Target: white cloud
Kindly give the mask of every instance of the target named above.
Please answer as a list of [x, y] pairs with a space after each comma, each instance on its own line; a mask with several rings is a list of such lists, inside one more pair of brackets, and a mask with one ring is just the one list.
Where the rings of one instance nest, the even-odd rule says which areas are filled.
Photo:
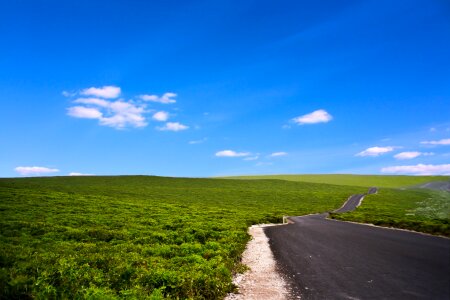
[[412, 159], [421, 156], [430, 156], [435, 154], [431, 152], [423, 152], [414, 151], [410, 152], [402, 152], [395, 155], [393, 157], [399, 160], [403, 160]]
[[285, 152], [284, 152], [275, 152], [271, 154], [270, 153], [270, 157], [274, 157], [285, 156], [289, 154]]
[[[79, 118], [98, 119], [100, 125], [112, 127], [118, 129], [122, 129], [129, 126], [134, 127], [143, 127], [147, 125], [146, 119], [143, 114], [145, 113], [145, 107], [134, 103], [131, 101], [127, 102], [122, 100], [113, 101], [113, 102], [97, 98], [79, 98], [73, 101], [76, 103], [83, 104], [89, 106], [76, 106], [68, 108], [68, 115]], [[95, 107], [88, 107], [90, 106], [97, 106]]]
[[154, 114], [153, 114], [152, 118], [157, 121], [167, 121], [169, 117], [169, 114], [167, 112], [163, 111], [159, 111]]
[[30, 167], [24, 167], [20, 166], [13, 169], [17, 172], [22, 175], [38, 175], [43, 174], [54, 173], [59, 172], [59, 169], [43, 167], [34, 166]]
[[81, 93], [82, 95], [99, 97], [104, 98], [111, 99], [119, 97], [120, 93], [121, 93], [121, 89], [120, 87], [112, 86], [104, 86], [99, 88], [93, 87], [82, 90]]
[[394, 150], [394, 147], [389, 146], [387, 147], [379, 147], [375, 146], [377, 147], [372, 147], [368, 148], [365, 150], [356, 154], [356, 156], [377, 156], [390, 152]]
[[72, 172], [67, 175], [72, 176], [94, 176], [94, 174], [88, 174], [76, 172]]
[[108, 101], [103, 99], [95, 98], [79, 98], [73, 101], [74, 103], [91, 105], [103, 107], [109, 107], [111, 103], [111, 102]]
[[251, 161], [256, 160], [260, 157], [257, 155], [255, 156], [246, 157], [242, 160], [249, 161]]
[[68, 108], [68, 115], [73, 117], [80, 118], [97, 119], [101, 119], [103, 115], [97, 108], [91, 108], [80, 106], [76, 106]]
[[[146, 109], [147, 104], [142, 101], [154, 101], [162, 103], [175, 103], [176, 94], [172, 93], [165, 93], [160, 97], [153, 95], [140, 95], [141, 100], [137, 100], [112, 99], [119, 97], [121, 90], [119, 87], [111, 86], [104, 86], [99, 88], [93, 87], [82, 90], [79, 94], [87, 96], [75, 99], [72, 103], [80, 104], [68, 108], [68, 115], [74, 117], [92, 119], [97, 119], [100, 125], [112, 127], [118, 129], [123, 129], [129, 127], [144, 127], [148, 125], [148, 118], [146, 114], [152, 112]], [[165, 131], [179, 131], [188, 129], [189, 127], [178, 122], [168, 122], [164, 126], [156, 128]], [[151, 118], [157, 121], [166, 122], [171, 115], [165, 111], [153, 111]], [[73, 96], [67, 92], [63, 92], [64, 95]]]
[[180, 131], [188, 129], [189, 127], [178, 122], [168, 122], [162, 127], [157, 127], [158, 130], [165, 131]]
[[190, 144], [199, 144], [204, 143], [207, 139], [208, 138], [204, 138], [200, 140], [194, 140], [187, 142]]
[[63, 91], [62, 94], [64, 97], [72, 97], [76, 95], [78, 93], [66, 91]]
[[172, 98], [178, 97], [177, 96], [177, 94], [169, 92], [168, 92], [159, 97], [156, 95], [140, 95], [139, 98], [145, 101], [158, 102], [158, 103], [169, 104], [176, 103], [176, 100]]
[[251, 155], [251, 153], [247, 152], [238, 152], [231, 150], [224, 150], [216, 152], [215, 156], [220, 157], [243, 157]]
[[311, 113], [300, 116], [292, 119], [293, 122], [298, 124], [301, 125], [308, 124], [325, 123], [331, 121], [333, 117], [326, 111], [322, 109], [320, 109]]
[[128, 126], [137, 127], [146, 127], [147, 123], [143, 114], [145, 110], [143, 106], [139, 106], [131, 102], [125, 102], [121, 100], [117, 100], [119, 101], [111, 102], [108, 109], [110, 113], [110, 116], [101, 118], [99, 123], [102, 125], [113, 127], [117, 129], [122, 129]]
[[381, 172], [386, 173], [402, 174], [425, 175], [450, 175], [450, 164], [432, 165], [418, 164], [416, 165], [396, 166], [386, 167], [381, 169]]
[[269, 166], [274, 164], [271, 162], [259, 162], [254, 165], [258, 167], [265, 166]]
[[428, 145], [450, 145], [450, 139], [440, 139], [442, 140], [434, 141], [422, 141], [421, 144]]
[[423, 153], [415, 151], [413, 152], [402, 152], [395, 155], [394, 154], [394, 158], [401, 160], [412, 159], [417, 157], [421, 155]]

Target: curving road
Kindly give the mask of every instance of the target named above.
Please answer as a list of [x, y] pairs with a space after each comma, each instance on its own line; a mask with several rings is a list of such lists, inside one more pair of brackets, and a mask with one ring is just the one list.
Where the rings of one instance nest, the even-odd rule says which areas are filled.
[[[280, 268], [292, 285], [294, 296], [299, 296], [303, 299], [450, 299], [450, 239], [405, 231], [388, 229], [327, 219], [328, 213], [289, 218], [293, 223], [282, 226], [265, 227], [265, 233], [269, 237], [272, 250]], [[337, 212], [353, 210], [360, 202], [364, 195], [353, 195]], [[376, 189], [372, 189], [368, 192], [376, 193]]]

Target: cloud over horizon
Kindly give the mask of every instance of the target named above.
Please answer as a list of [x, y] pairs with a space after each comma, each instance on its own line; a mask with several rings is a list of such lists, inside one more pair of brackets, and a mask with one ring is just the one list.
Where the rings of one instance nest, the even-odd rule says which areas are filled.
[[419, 164], [415, 165], [411, 165], [397, 166], [385, 167], [381, 169], [382, 173], [405, 174], [414, 175], [450, 175], [450, 164], [433, 165], [431, 164], [426, 165], [424, 164]]
[[72, 176], [94, 176], [94, 174], [90, 174], [75, 172], [71, 172], [67, 175]]
[[14, 170], [21, 175], [39, 175], [43, 174], [56, 173], [60, 171], [60, 170], [55, 168], [51, 168], [35, 166], [18, 166], [20, 167], [16, 167]]

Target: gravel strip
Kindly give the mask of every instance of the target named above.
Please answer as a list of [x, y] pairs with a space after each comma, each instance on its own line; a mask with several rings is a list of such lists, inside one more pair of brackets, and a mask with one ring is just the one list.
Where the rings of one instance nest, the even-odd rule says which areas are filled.
[[263, 227], [274, 225], [254, 225], [249, 228], [249, 233], [253, 238], [247, 245], [246, 249], [243, 254], [242, 263], [248, 266], [251, 269], [243, 274], [238, 274], [233, 278], [233, 282], [239, 287], [239, 294], [228, 294], [225, 300], [239, 300], [243, 299], [248, 300], [281, 300], [288, 299], [287, 285], [285, 281], [276, 270], [276, 263], [269, 245], [269, 240], [263, 231]]

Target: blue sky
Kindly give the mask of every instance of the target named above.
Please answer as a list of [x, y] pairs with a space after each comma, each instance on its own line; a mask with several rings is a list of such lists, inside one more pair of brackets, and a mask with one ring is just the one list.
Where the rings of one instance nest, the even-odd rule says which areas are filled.
[[0, 98], [2, 110], [0, 121], [0, 177], [66, 175], [73, 173], [102, 175], [145, 174], [172, 176], [211, 176], [245, 174], [306, 173], [409, 174], [450, 174], [450, 3], [444, 0], [354, 1], [35, 1], [3, 1], [0, 5]]

